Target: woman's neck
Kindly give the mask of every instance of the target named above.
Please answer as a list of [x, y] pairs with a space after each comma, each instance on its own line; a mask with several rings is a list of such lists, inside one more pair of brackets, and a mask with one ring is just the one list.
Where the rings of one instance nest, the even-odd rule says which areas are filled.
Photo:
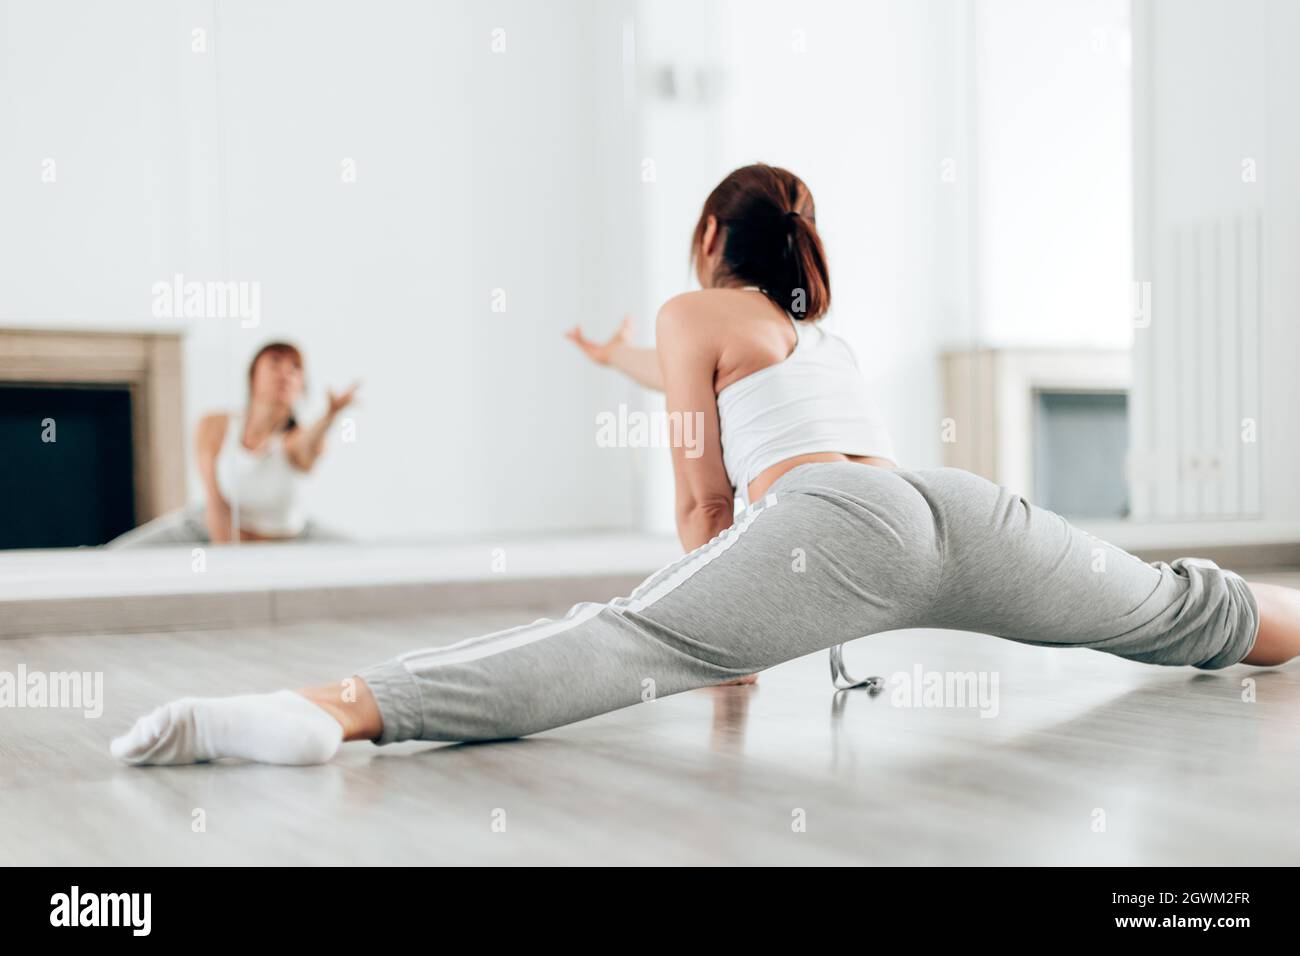
[[286, 407], [272, 403], [250, 402], [245, 417], [242, 441], [245, 446], [251, 449], [256, 449], [270, 436], [284, 427], [290, 419], [290, 412]]

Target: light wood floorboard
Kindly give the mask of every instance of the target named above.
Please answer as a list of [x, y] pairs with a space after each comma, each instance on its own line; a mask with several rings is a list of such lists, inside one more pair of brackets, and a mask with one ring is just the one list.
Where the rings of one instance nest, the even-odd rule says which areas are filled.
[[[385, 748], [349, 743], [331, 765], [300, 769], [231, 764], [143, 769], [120, 766], [107, 754], [107, 741], [149, 707], [177, 696], [226, 694], [329, 681], [405, 649], [445, 643], [530, 620], [537, 615], [498, 611], [416, 618], [153, 634], [34, 637], [0, 641], [0, 670], [103, 670], [106, 703], [99, 720], [68, 710], [0, 709], [0, 863], [109, 864], [737, 863], [1015, 864], [1300, 864], [1300, 666], [1203, 672], [1142, 666], [1085, 650], [1053, 651], [957, 632], [907, 631], [861, 639], [849, 648], [851, 669], [889, 676], [914, 669], [987, 672], [999, 676], [997, 716], [985, 718], [972, 708], [904, 709], [886, 695], [832, 694], [824, 652], [767, 671], [757, 686], [704, 689], [620, 711], [521, 741], [471, 746], [411, 743]], [[205, 811], [206, 832], [192, 832], [193, 810]], [[1255, 703], [1242, 701], [1246, 678], [1255, 680]], [[791, 826], [798, 810], [806, 816], [805, 833]], [[505, 812], [505, 833], [492, 830], [500, 810]]]

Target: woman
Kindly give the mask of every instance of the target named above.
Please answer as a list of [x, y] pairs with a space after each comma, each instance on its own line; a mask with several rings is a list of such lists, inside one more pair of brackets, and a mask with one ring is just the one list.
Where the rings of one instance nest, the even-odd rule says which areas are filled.
[[[796, 431], [791, 431], [787, 440], [800, 447], [823, 444], [805, 433], [803, 418], [828, 431], [826, 442], [842, 449], [838, 457], [883, 467], [895, 467], [892, 442], [884, 425], [875, 414], [850, 347], [840, 338], [824, 333], [800, 342], [800, 327], [791, 310], [797, 348], [781, 363], [782, 388], [796, 398]], [[665, 386], [656, 349], [631, 344], [631, 318], [626, 315], [609, 341], [601, 344], [586, 338], [578, 325], [566, 334], [593, 362], [617, 369], [646, 388], [663, 392]], [[723, 461], [729, 478], [738, 478], [733, 492], [719, 497], [719, 507], [734, 507], [734, 494], [739, 491], [742, 504], [749, 504], [747, 477], [760, 471], [753, 461], [740, 461], [744, 450], [774, 464], [763, 488], [781, 474], [783, 465], [793, 460], [786, 457], [786, 441], [750, 443], [743, 436], [722, 434]], [[759, 375], [737, 376], [733, 369], [729, 385], [724, 377], [715, 379], [717, 417], [722, 421], [747, 421], [750, 407], [761, 416], [774, 387]], [[815, 231], [809, 247], [813, 274], [824, 275], [827, 267]], [[698, 251], [704, 242], [710, 225], [702, 216], [692, 246], [692, 257], [699, 271]], [[810, 398], [822, 389], [833, 401], [828, 407], [815, 408]], [[844, 677], [839, 655], [832, 653], [834, 680]], [[805, 461], [835, 460], [835, 456], [802, 456], [785, 470]], [[861, 450], [874, 449], [877, 454], [846, 455], [841, 453], [855, 447]], [[793, 250], [793, 215], [787, 216], [787, 237]], [[756, 682], [756, 674], [725, 683], [744, 684]], [[679, 510], [682, 502], [680, 473], [677, 477]], [[828, 375], [837, 380], [829, 389], [822, 377]], [[842, 417], [843, 409], [858, 410], [861, 414]], [[762, 264], [755, 264], [751, 272], [764, 275]], [[745, 286], [742, 291], [762, 292], [759, 286]], [[761, 350], [758, 364], [770, 367]], [[771, 347], [782, 355], [780, 341]], [[726, 204], [725, 194], [717, 200], [720, 207]], [[829, 282], [824, 291], [829, 304]], [[700, 276], [701, 284], [708, 287], [705, 276]], [[796, 292], [789, 292], [793, 307]], [[743, 248], [733, 254], [745, 255]], [[772, 298], [778, 304], [787, 300]]]
[[[668, 300], [657, 318], [658, 372], [642, 367], [649, 384], [662, 382], [670, 412], [705, 413], [703, 454], [673, 447], [679, 535], [689, 553], [653, 575], [625, 598], [576, 605], [562, 620], [543, 620], [443, 648], [414, 651], [333, 685], [245, 697], [179, 700], [153, 711], [112, 744], [112, 753], [131, 763], [186, 763], [228, 756], [281, 764], [309, 764], [330, 760], [342, 740], [473, 741], [524, 736], [657, 697], [727, 681], [868, 634], [894, 629], [935, 627], [983, 632], [1034, 645], [1093, 648], [1142, 662], [1216, 669], [1239, 663], [1274, 666], [1300, 654], [1300, 591], [1248, 583], [1204, 560], [1149, 564], [1073, 528], [1066, 521], [977, 476], [955, 469], [906, 470], [893, 467], [887, 437], [866, 401], [850, 350], [816, 325], [830, 304], [830, 288], [811, 195], [788, 171], [761, 165], [735, 170], [708, 197], [695, 232], [693, 254], [702, 289]], [[733, 487], [748, 507], [733, 517]]]
[[304, 390], [304, 372], [301, 351], [290, 343], [274, 342], [260, 348], [248, 369], [249, 396], [245, 414], [211, 413], [200, 419], [196, 434], [197, 466], [205, 491], [205, 503], [163, 516], [111, 541], [109, 547], [132, 547], [194, 543], [229, 543], [237, 533], [240, 541], [316, 540], [329, 537], [304, 516], [300, 498], [301, 479], [314, 468], [323, 453], [326, 435], [338, 414], [352, 403], [357, 386], [339, 394], [327, 391], [328, 411], [313, 426], [299, 427], [293, 411]]

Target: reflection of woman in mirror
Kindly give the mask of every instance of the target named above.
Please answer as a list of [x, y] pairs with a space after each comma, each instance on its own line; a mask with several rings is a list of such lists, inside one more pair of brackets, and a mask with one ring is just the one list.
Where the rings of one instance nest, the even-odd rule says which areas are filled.
[[328, 411], [313, 425], [303, 426], [296, 421], [293, 410], [304, 389], [304, 373], [301, 352], [293, 345], [274, 341], [258, 351], [248, 369], [249, 395], [245, 413], [208, 413], [197, 424], [195, 449], [205, 496], [204, 504], [163, 516], [109, 543], [117, 547], [232, 541], [237, 530], [240, 541], [318, 540], [327, 537], [303, 513], [300, 492], [301, 478], [313, 470], [323, 454], [326, 435], [338, 414], [353, 401], [356, 385], [340, 394], [328, 393]]
[[831, 305], [829, 273], [809, 188], [788, 170], [758, 164], [734, 171], [707, 197], [690, 246], [702, 289], [668, 299], [656, 318], [656, 369], [619, 334], [607, 347], [609, 363], [664, 391], [669, 415], [701, 417], [704, 431], [696, 456], [681, 442], [672, 442], [679, 538], [689, 553], [665, 566], [624, 597], [575, 605], [564, 618], [541, 620], [446, 646], [412, 650], [330, 685], [235, 697], [177, 700], [156, 709], [111, 743], [114, 755], [133, 763], [174, 764], [233, 757], [290, 765], [330, 760], [343, 740], [487, 741], [525, 736], [691, 689], [717, 685], [856, 638], [892, 630], [959, 629], [1042, 647], [1095, 649], [1138, 663], [1220, 670], [1240, 663], [1272, 667], [1300, 656], [1300, 590], [1250, 582], [1208, 561], [1147, 562], [1088, 534], [1008, 489], [962, 469], [899, 467], [851, 346], [819, 323]]

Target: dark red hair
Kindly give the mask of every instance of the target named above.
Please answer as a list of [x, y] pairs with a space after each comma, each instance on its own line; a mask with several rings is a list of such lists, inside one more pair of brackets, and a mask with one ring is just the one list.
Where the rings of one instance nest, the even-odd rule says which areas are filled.
[[[265, 354], [276, 354], [288, 357], [296, 364], [299, 369], [305, 371], [305, 366], [301, 352], [296, 345], [280, 341], [269, 343], [261, 347], [250, 362], [248, 370], [248, 379], [250, 391], [252, 386], [255, 370], [258, 362]], [[291, 414], [285, 425], [285, 431], [295, 429], [297, 425], [295, 417]]]
[[708, 196], [693, 234], [691, 263], [698, 263], [709, 216], [716, 217], [723, 250], [711, 281], [730, 279], [758, 287], [779, 307], [808, 322], [821, 318], [830, 306], [830, 282], [825, 253], [815, 224], [815, 209], [811, 192], [799, 178], [785, 169], [757, 163], [734, 170]]

